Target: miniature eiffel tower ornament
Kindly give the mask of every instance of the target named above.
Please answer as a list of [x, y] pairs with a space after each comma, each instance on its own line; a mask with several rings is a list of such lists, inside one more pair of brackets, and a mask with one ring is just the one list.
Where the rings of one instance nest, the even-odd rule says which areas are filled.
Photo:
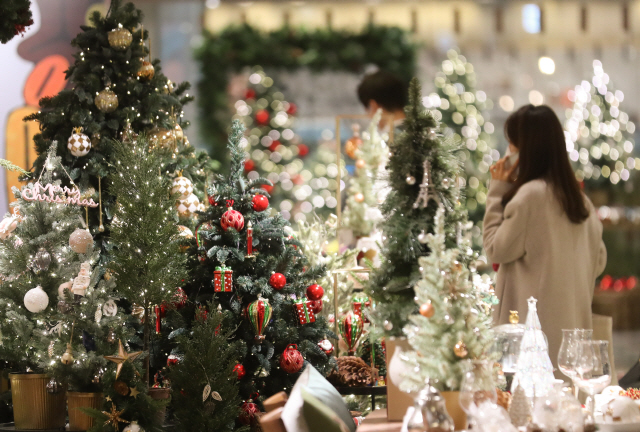
[[424, 208], [428, 206], [430, 200], [435, 200], [436, 202], [440, 202], [437, 196], [433, 192], [433, 188], [431, 176], [431, 165], [428, 159], [423, 162], [423, 179], [420, 185], [420, 191], [416, 200], [413, 205], [414, 209], [420, 208]]

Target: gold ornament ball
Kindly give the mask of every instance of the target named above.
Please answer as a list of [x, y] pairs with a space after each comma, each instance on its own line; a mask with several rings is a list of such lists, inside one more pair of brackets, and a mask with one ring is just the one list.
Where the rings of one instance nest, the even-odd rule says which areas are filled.
[[140, 68], [137, 73], [137, 76], [142, 79], [147, 80], [151, 80], [154, 76], [155, 72], [154, 67], [149, 61], [142, 61], [142, 64]]
[[65, 353], [63, 354], [61, 358], [61, 362], [66, 365], [67, 365], [71, 364], [74, 360], [74, 358], [72, 354], [72, 349], [70, 344], [67, 344], [67, 348]]
[[112, 30], [108, 34], [108, 41], [110, 46], [116, 49], [120, 50], [124, 50], [129, 47], [132, 41], [132, 35], [130, 31], [124, 28], [123, 28], [122, 24], [119, 24], [117, 29]]
[[468, 354], [467, 348], [464, 342], [460, 340], [455, 344], [454, 348], [454, 352], [458, 357], [463, 358], [467, 356]]
[[427, 302], [427, 303], [422, 304], [419, 309], [419, 313], [423, 316], [427, 318], [431, 318], [434, 314], [435, 313], [435, 309], [431, 302]]
[[86, 229], [77, 228], [71, 235], [69, 241], [69, 245], [72, 250], [77, 253], [86, 253], [88, 246], [93, 244], [93, 239], [89, 231]]
[[355, 153], [359, 148], [362, 144], [362, 139], [358, 136], [353, 136], [346, 141], [345, 146], [345, 152], [351, 159], [355, 159]]
[[116, 110], [118, 106], [118, 97], [114, 92], [109, 89], [104, 89], [98, 93], [94, 100], [95, 104], [99, 110], [108, 113], [112, 112]]
[[355, 194], [354, 198], [356, 202], [361, 203], [364, 201], [364, 195], [362, 193], [359, 193]]
[[150, 132], [151, 140], [155, 147], [163, 148], [167, 148], [172, 147], [174, 143], [174, 139], [170, 130], [163, 128], [156, 127]]
[[355, 164], [356, 168], [361, 169], [362, 169], [366, 166], [366, 162], [362, 159], [358, 159]]
[[183, 130], [179, 124], [176, 124], [174, 128], [175, 139], [179, 142], [182, 142], [184, 138], [184, 134]]

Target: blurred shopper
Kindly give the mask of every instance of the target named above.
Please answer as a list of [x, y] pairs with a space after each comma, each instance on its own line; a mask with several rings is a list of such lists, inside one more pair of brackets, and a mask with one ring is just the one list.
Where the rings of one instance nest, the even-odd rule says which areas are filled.
[[404, 108], [408, 103], [408, 84], [394, 74], [380, 70], [379, 71], [366, 75], [362, 80], [357, 89], [358, 98], [365, 108], [368, 114], [372, 116], [376, 113], [378, 109], [382, 109], [383, 113], [380, 125], [380, 129], [387, 128], [390, 118], [396, 127], [405, 119]]
[[495, 324], [509, 323], [510, 310], [518, 310], [523, 317], [527, 311], [527, 299], [532, 296], [538, 300], [537, 308], [543, 331], [548, 336], [550, 360], [557, 368], [557, 357], [562, 338], [561, 329], [592, 328], [591, 307], [596, 278], [604, 269], [606, 262], [606, 249], [602, 239], [602, 225], [591, 202], [581, 191], [569, 161], [562, 126], [554, 112], [547, 106], [526, 105], [511, 115], [505, 123], [505, 134], [513, 154], [498, 161], [490, 169], [492, 178], [488, 194], [486, 213], [484, 219], [484, 244], [488, 258], [499, 265], [497, 276], [496, 293], [500, 301], [494, 312]]

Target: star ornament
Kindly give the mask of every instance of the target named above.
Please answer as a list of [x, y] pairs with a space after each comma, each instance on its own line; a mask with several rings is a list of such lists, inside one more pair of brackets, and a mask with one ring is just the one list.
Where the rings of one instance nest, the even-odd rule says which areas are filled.
[[128, 353], [130, 352], [125, 351], [124, 347], [120, 339], [119, 341], [118, 354], [113, 356], [104, 356], [104, 358], [117, 364], [116, 379], [119, 377], [120, 373], [125, 362], [128, 360], [132, 361], [142, 354], [142, 352], [134, 352]]
[[106, 411], [102, 411], [103, 414], [107, 416], [107, 421], [103, 424], [106, 426], [110, 424], [114, 426], [115, 430], [118, 431], [119, 429], [119, 423], [131, 423], [125, 420], [120, 417], [125, 410], [124, 409], [119, 411], [116, 408], [115, 404], [112, 403], [110, 412]]

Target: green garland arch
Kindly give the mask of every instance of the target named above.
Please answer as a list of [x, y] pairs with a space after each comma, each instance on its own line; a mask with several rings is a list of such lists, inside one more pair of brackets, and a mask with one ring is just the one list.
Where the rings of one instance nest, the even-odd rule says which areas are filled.
[[320, 29], [310, 31], [288, 27], [266, 33], [249, 25], [231, 26], [219, 33], [205, 32], [203, 45], [196, 51], [196, 58], [200, 64], [202, 78], [198, 85], [200, 118], [203, 141], [213, 155], [224, 155], [230, 118], [226, 91], [230, 72], [238, 72], [245, 67], [259, 65], [267, 69], [294, 70], [305, 67], [313, 71], [350, 71], [360, 74], [367, 65], [374, 64], [381, 68], [397, 74], [408, 81], [414, 76], [416, 68], [417, 46], [409, 36], [409, 32], [397, 27], [378, 26], [371, 24], [358, 33], [341, 30]]

